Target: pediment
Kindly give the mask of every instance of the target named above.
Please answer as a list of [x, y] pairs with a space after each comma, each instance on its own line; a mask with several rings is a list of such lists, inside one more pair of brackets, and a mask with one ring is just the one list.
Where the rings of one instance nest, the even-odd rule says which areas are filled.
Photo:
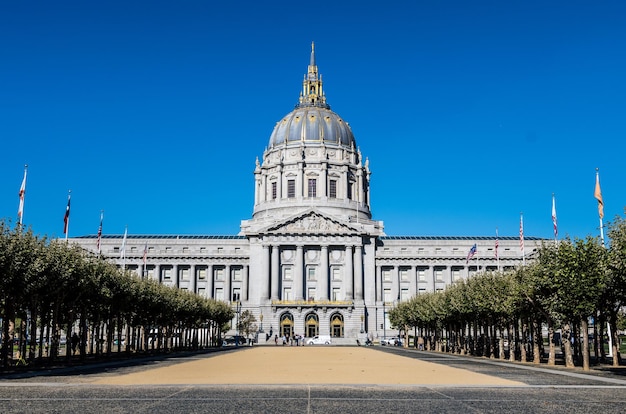
[[352, 234], [356, 232], [356, 229], [335, 219], [316, 212], [312, 211], [288, 219], [281, 223], [277, 223], [267, 229], [266, 233], [283, 234]]

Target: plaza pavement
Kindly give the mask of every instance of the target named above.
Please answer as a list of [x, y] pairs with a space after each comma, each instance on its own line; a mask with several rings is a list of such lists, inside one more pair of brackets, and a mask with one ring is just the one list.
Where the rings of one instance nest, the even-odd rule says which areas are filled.
[[328, 384], [441, 385], [508, 385], [524, 385], [520, 382], [509, 380], [444, 365], [382, 352], [370, 347], [307, 346], [303, 347], [287, 346], [257, 346], [216, 354], [210, 358], [195, 359], [190, 361], [122, 375], [108, 376], [94, 380], [93, 384], [126, 385], [214, 384], [249, 384], [256, 385], [279, 384]]
[[614, 368], [596, 367], [590, 372], [560, 367], [550, 367], [391, 347], [364, 347], [342, 346], [304, 347], [260, 347], [206, 350], [202, 352], [149, 357], [131, 361], [113, 361], [47, 371], [28, 371], [0, 375], [0, 413], [64, 413], [99, 414], [130, 413], [134, 414], [181, 413], [355, 414], [396, 412], [473, 413], [495, 413], [510, 412], [586, 414], [592, 412], [607, 414], [626, 412], [626, 367]]

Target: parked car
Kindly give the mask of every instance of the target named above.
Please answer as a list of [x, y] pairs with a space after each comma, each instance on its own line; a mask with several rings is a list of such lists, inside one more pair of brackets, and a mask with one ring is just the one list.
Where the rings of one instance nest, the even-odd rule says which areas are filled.
[[330, 345], [332, 342], [330, 335], [317, 335], [313, 337], [308, 339], [307, 342], [308, 345], [322, 344], [326, 345]]
[[391, 337], [387, 338], [381, 338], [380, 343], [383, 346], [402, 346], [403, 343], [401, 339], [397, 337]]
[[246, 345], [248, 340], [244, 337], [235, 335], [236, 336], [229, 336], [224, 338], [222, 342], [222, 346], [236, 346], [238, 341], [238, 345]]

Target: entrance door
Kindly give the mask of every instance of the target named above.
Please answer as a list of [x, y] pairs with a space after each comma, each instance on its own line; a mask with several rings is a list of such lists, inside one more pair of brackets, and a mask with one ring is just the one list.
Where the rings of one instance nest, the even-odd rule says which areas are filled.
[[331, 336], [334, 337], [343, 337], [344, 335], [344, 326], [343, 317], [341, 314], [337, 313], [338, 314], [334, 314], [331, 318]]
[[294, 329], [294, 323], [293, 316], [289, 313], [287, 313], [281, 316], [280, 325], [280, 335], [283, 336], [290, 337], [293, 335]]
[[308, 315], [307, 315], [305, 324], [306, 328], [306, 337], [312, 338], [313, 337], [317, 335], [319, 335], [319, 319], [317, 315], [318, 314], [312, 313]]

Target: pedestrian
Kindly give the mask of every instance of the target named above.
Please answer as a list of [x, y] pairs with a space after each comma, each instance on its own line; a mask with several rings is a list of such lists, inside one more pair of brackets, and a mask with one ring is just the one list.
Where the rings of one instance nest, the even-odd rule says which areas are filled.
[[276, 334], [274, 338], [275, 342], [276, 347], [278, 344], [278, 335]]

